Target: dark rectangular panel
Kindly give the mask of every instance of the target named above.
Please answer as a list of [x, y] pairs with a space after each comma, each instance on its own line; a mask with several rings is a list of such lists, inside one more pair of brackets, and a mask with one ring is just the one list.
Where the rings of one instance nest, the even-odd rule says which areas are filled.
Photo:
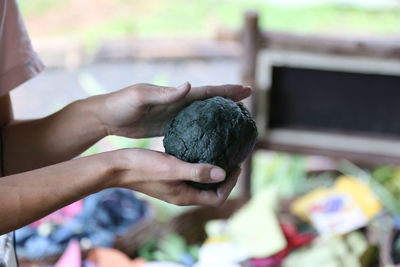
[[270, 100], [269, 120], [271, 128], [285, 128], [334, 131], [350, 133], [375, 134], [400, 137], [400, 76], [355, 73], [296, 68], [292, 67], [273, 67]]

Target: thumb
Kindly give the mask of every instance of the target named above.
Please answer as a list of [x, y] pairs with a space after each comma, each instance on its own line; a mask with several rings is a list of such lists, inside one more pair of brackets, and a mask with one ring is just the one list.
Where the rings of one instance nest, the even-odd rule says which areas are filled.
[[149, 104], [167, 104], [175, 102], [185, 97], [189, 92], [191, 88], [191, 84], [188, 82], [186, 82], [181, 85], [175, 88], [174, 87], [170, 87], [154, 86], [153, 89], [149, 95]]
[[221, 168], [210, 164], [198, 163], [190, 163], [182, 162], [176, 169], [176, 177], [181, 180], [192, 181], [200, 183], [215, 183], [223, 181], [225, 179], [226, 175], [225, 171]]

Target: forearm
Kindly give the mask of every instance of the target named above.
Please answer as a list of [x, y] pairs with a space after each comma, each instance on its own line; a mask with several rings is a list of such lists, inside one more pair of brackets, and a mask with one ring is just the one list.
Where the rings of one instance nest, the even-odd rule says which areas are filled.
[[110, 155], [114, 152], [109, 152], [69, 161], [32, 171], [4, 177], [0, 179], [0, 235], [19, 228], [47, 215], [52, 212], [62, 207], [91, 194], [106, 188], [113, 187], [116, 183], [113, 174], [117, 168], [117, 158]]
[[5, 174], [12, 174], [42, 167], [68, 160], [78, 155], [105, 136], [105, 131], [96, 116], [96, 102], [91, 98], [75, 102], [54, 114], [42, 119], [23, 121], [13, 121], [6, 126], [3, 130], [3, 142], [4, 164]]

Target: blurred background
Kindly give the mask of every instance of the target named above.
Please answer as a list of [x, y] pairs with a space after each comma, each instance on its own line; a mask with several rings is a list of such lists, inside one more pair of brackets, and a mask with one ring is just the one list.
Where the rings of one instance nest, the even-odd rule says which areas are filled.
[[[74, 204], [40, 221], [17, 232], [18, 253], [24, 266], [39, 265], [74, 266], [110, 266], [119, 262], [124, 266], [296, 266], [391, 266], [400, 261], [400, 242], [397, 229], [399, 225], [400, 169], [395, 165], [369, 164], [365, 166], [338, 158], [293, 154], [260, 149], [252, 156], [251, 197], [241, 195], [238, 189], [233, 193], [230, 202], [218, 209], [178, 207], [138, 194], [133, 195], [125, 191], [111, 190]], [[127, 0], [18, 0], [35, 49], [47, 67], [43, 73], [12, 92], [15, 116], [22, 119], [42, 117], [55, 112], [73, 101], [93, 95], [111, 92], [139, 82], [173, 86], [189, 81], [195, 86], [208, 84], [243, 83], [243, 45], [239, 36], [244, 26], [244, 13], [249, 10], [259, 13], [259, 27], [264, 31], [309, 36], [326, 36], [333, 38], [400, 40], [400, 0]], [[160, 138], [134, 140], [108, 136], [83, 154], [87, 155], [123, 147], [138, 147], [163, 150]]]

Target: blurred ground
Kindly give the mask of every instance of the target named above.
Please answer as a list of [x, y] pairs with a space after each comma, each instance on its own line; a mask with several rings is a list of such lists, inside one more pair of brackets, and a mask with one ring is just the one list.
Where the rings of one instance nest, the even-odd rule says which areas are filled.
[[117, 90], [136, 83], [143, 82], [153, 83], [161, 85], [166, 85], [177, 86], [186, 81], [190, 81], [193, 86], [208, 84], [239, 83], [239, 63], [237, 59], [210, 59], [208, 60], [139, 60], [131, 62], [97, 63], [69, 71], [58, 68], [51, 68], [46, 70], [36, 78], [20, 87], [12, 93], [13, 101], [15, 105], [15, 115], [19, 118], [28, 118], [45, 116], [61, 108], [72, 101], [95, 94], [103, 93]]

